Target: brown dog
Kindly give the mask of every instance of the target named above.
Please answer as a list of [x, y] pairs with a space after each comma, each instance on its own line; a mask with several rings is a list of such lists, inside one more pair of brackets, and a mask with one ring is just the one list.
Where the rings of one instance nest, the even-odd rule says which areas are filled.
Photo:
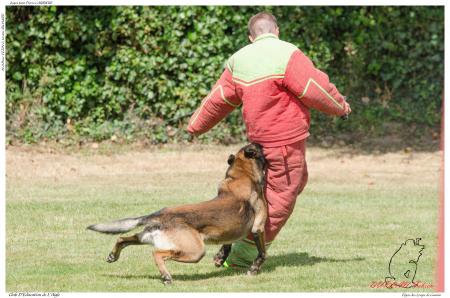
[[250, 144], [240, 149], [236, 155], [230, 155], [228, 162], [229, 166], [224, 180], [220, 183], [217, 197], [209, 201], [193, 204], [163, 209], [155, 213], [140, 217], [123, 219], [109, 223], [92, 225], [87, 228], [98, 232], [115, 234], [127, 232], [139, 226], [145, 226], [143, 231], [131, 236], [119, 237], [107, 259], [108, 263], [118, 261], [122, 249], [128, 245], [151, 244], [155, 247], [153, 254], [154, 259], [159, 269], [164, 284], [171, 284], [172, 278], [165, 265], [165, 260], [174, 260], [179, 262], [194, 263], [202, 259], [205, 253], [204, 242], [218, 244], [224, 244], [214, 258], [215, 266], [221, 266], [229, 254], [231, 247], [231, 243], [245, 237], [251, 232], [254, 238], [258, 251], [258, 255], [247, 273], [251, 275], [257, 274], [265, 259], [264, 227], [267, 217], [267, 203], [264, 196], [265, 172], [266, 163], [263, 155], [262, 148], [259, 144]]

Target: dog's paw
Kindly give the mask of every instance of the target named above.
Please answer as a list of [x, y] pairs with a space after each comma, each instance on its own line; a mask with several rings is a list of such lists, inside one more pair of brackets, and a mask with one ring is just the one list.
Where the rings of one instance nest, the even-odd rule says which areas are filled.
[[161, 277], [162, 279], [162, 281], [165, 286], [173, 284], [172, 283], [172, 277], [169, 275], [165, 275]]
[[259, 268], [256, 267], [252, 265], [248, 271], [247, 270], [247, 275], [250, 276], [256, 276], [259, 272], [260, 271]]
[[108, 256], [106, 260], [109, 264], [110, 263], [117, 261], [117, 260], [114, 254], [111, 252]]
[[214, 263], [215, 267], [219, 268], [220, 267], [223, 265], [223, 262], [214, 261]]
[[217, 267], [221, 267], [224, 264], [225, 260], [225, 259], [218, 256], [215, 256], [213, 260], [214, 261], [214, 265]]
[[256, 276], [258, 273], [258, 271], [248, 270], [247, 273], [248, 276]]

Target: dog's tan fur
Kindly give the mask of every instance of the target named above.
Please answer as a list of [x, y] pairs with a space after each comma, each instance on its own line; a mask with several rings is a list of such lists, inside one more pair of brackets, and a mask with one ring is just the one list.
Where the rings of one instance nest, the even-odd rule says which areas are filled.
[[145, 226], [143, 231], [131, 236], [119, 237], [112, 251], [109, 255], [107, 261], [113, 262], [118, 260], [122, 249], [128, 245], [151, 244], [155, 247], [153, 256], [165, 284], [171, 283], [172, 279], [165, 265], [166, 260], [190, 263], [198, 262], [205, 255], [205, 248], [204, 243], [224, 244], [214, 259], [216, 266], [222, 265], [231, 248], [231, 243], [245, 237], [251, 232], [254, 237], [259, 254], [247, 273], [253, 275], [257, 273], [265, 259], [264, 227], [267, 217], [267, 203], [264, 197], [265, 169], [265, 161], [263, 156], [262, 147], [257, 144], [251, 144], [240, 149], [236, 156], [231, 155], [228, 161], [229, 165], [225, 179], [220, 183], [217, 197], [209, 201], [169, 208], [165, 208], [153, 214], [136, 218], [124, 219], [110, 223], [93, 225], [87, 228], [96, 231], [106, 233], [121, 233], [126, 232], [138, 226]]

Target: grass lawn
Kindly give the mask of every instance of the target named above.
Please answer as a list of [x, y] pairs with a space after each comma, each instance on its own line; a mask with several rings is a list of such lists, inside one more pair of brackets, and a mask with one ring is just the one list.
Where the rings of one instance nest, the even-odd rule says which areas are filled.
[[441, 153], [402, 152], [372, 155], [333, 149], [308, 148], [307, 155], [310, 179], [304, 192], [299, 196], [294, 213], [269, 250], [269, 256], [259, 276], [249, 277], [242, 272], [215, 268], [211, 259], [220, 246], [207, 246], [207, 255], [197, 264], [167, 263], [175, 281], [171, 287], [163, 287], [149, 246], [133, 246], [124, 250], [118, 263], [107, 264], [105, 260], [117, 237], [86, 231], [85, 226], [114, 219], [147, 214], [163, 207], [206, 200], [215, 196], [219, 182], [224, 176], [228, 154], [236, 152], [239, 147], [193, 146], [117, 152], [86, 150], [73, 153], [49, 151], [43, 149], [10, 147], [6, 151], [7, 165], [6, 212], [6, 290], [10, 292], [23, 291], [101, 292], [256, 291], [403, 291], [432, 291], [432, 289], [375, 289], [370, 287], [372, 282], [383, 281], [388, 274], [388, 262], [404, 240], [421, 237], [425, 248], [419, 261], [415, 280], [433, 285], [436, 259], [437, 221]]

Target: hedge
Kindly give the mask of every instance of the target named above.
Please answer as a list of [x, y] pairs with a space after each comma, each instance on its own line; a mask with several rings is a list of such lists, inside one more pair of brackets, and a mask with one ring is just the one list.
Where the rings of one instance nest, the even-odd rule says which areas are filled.
[[[248, 43], [246, 25], [250, 16], [262, 10], [271, 11], [278, 19], [282, 39], [292, 42], [305, 52], [317, 66], [326, 72], [342, 93], [347, 95], [353, 110], [350, 121], [344, 122], [314, 112], [311, 132], [318, 137], [344, 132], [373, 136], [389, 133], [392, 128], [438, 129], [441, 115], [444, 73], [444, 7], [304, 7], [288, 6], [266, 7], [227, 6], [101, 7], [17, 7], [7, 6], [6, 11], [6, 57], [7, 63], [6, 82], [7, 92], [6, 103], [7, 137], [29, 142], [55, 138], [84, 138], [94, 140], [107, 139], [114, 135], [129, 140], [144, 137], [156, 143], [189, 139], [185, 129], [188, 118], [182, 116], [194, 110], [220, 75], [225, 60], [234, 52]], [[245, 139], [240, 111], [236, 111], [203, 139], [227, 142]]]

